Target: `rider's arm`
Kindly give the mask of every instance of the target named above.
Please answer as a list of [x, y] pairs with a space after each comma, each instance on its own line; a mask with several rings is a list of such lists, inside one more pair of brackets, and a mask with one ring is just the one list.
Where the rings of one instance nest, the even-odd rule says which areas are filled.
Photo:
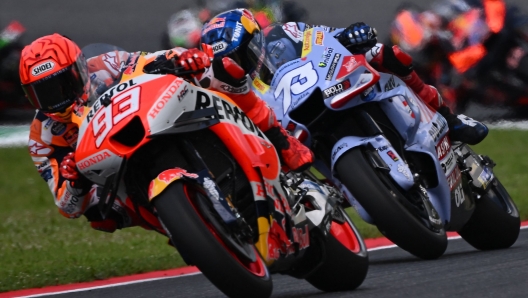
[[124, 67], [125, 67], [130, 56], [130, 53], [123, 51], [114, 51], [103, 54], [87, 59], [88, 70], [91, 74], [100, 71], [106, 71], [114, 80], [120, 77], [122, 71]]
[[[53, 121], [42, 114], [38, 113], [31, 126], [30, 133], [29, 148], [30, 154], [37, 170], [41, 176], [48, 184], [60, 213], [67, 218], [76, 218], [82, 215], [86, 209], [90, 206], [91, 198], [90, 185], [80, 188], [72, 187], [69, 181], [60, 175], [59, 170], [60, 163], [65, 156], [74, 150], [64, 137], [74, 124], [65, 124]], [[67, 131], [61, 136], [57, 136], [53, 133], [63, 129]]]

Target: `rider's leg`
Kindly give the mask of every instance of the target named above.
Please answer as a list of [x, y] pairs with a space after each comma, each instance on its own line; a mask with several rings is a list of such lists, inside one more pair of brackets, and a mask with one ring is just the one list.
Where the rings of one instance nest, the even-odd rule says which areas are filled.
[[450, 131], [450, 136], [453, 141], [459, 141], [473, 145], [481, 142], [488, 135], [488, 128], [483, 124], [471, 118], [464, 115], [454, 115], [444, 103], [440, 95], [435, 87], [425, 84], [413, 69], [412, 64], [412, 57], [401, 50], [398, 46], [388, 47], [378, 43], [374, 49], [366, 53], [367, 59], [372, 66], [381, 71], [393, 73], [399, 77], [426, 103], [441, 114], [447, 120]]
[[[277, 122], [274, 111], [250, 89], [247, 77], [243, 69], [230, 58], [217, 59], [213, 61], [212, 71], [203, 75], [200, 79], [199, 84], [203, 87], [214, 89], [229, 95], [230, 97], [257, 126], [268, 138], [275, 147], [279, 153], [282, 163], [294, 171], [301, 171], [309, 167], [313, 161], [313, 155], [310, 149], [303, 145], [299, 140], [292, 136]], [[208, 87], [203, 84], [204, 79], [208, 81]]]

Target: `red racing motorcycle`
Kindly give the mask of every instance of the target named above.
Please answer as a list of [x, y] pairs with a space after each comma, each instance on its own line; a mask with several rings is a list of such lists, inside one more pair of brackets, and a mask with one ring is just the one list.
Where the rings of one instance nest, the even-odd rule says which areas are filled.
[[365, 245], [357, 230], [341, 206], [342, 197], [337, 190], [319, 182], [309, 173], [285, 173], [281, 171], [278, 156], [270, 142], [230, 98], [225, 95], [198, 87], [183, 79], [180, 70], [152, 63], [156, 54], [134, 53], [120, 81], [73, 118], [79, 126], [79, 139], [76, 151], [77, 167], [87, 178], [103, 187], [99, 207], [104, 218], [116, 200], [121, 200], [124, 206], [136, 212], [150, 228], [167, 236], [187, 263], [197, 266], [210, 281], [226, 295], [232, 297], [269, 297], [272, 291], [271, 273], [281, 273], [304, 279], [319, 289], [326, 291], [353, 290], [362, 283], [368, 270], [368, 258]]

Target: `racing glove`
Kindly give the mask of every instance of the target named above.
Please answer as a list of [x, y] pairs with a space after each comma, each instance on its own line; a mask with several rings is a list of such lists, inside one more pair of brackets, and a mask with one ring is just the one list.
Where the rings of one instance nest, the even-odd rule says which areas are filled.
[[76, 167], [75, 158], [75, 154], [74, 152], [70, 152], [65, 156], [60, 165], [60, 174], [66, 179], [72, 181], [78, 180], [80, 175], [79, 172]]
[[345, 46], [348, 50], [355, 54], [363, 54], [376, 45], [377, 41], [377, 33], [376, 29], [362, 22], [358, 22], [350, 25], [346, 28], [339, 34], [336, 37], [341, 44]]
[[66, 179], [70, 181], [70, 186], [75, 189], [78, 189], [78, 195], [86, 194], [91, 186], [91, 182], [87, 178], [80, 174], [76, 166], [75, 157], [75, 153], [70, 151], [64, 158], [61, 162], [59, 168], [60, 175]]
[[182, 67], [186, 71], [193, 71], [198, 72], [203, 71], [211, 65], [211, 61], [214, 56], [213, 50], [211, 46], [206, 44], [202, 44], [202, 50], [197, 49], [195, 48], [187, 50], [182, 48], [175, 48], [170, 50], [166, 52], [165, 56], [167, 60], [172, 60], [174, 64], [178, 67]]

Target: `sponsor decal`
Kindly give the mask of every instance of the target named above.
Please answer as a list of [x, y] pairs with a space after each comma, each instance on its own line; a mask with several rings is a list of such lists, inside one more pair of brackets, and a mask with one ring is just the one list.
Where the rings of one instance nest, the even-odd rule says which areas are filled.
[[346, 76], [352, 72], [358, 64], [358, 63], [353, 56], [345, 56], [341, 65], [340, 69], [336, 78], [338, 80]]
[[32, 68], [31, 73], [34, 76], [38, 76], [49, 71], [53, 70], [55, 66], [55, 63], [52, 61], [48, 61], [43, 63], [42, 63]]
[[447, 135], [443, 137], [436, 147], [437, 155], [439, 160], [441, 160], [445, 158], [447, 154], [451, 151], [451, 146], [450, 141]]
[[175, 180], [179, 179], [185, 176], [186, 177], [187, 177], [196, 179], [200, 177], [198, 175], [193, 173], [189, 173], [184, 169], [179, 168], [176, 168], [172, 169], [166, 170], [159, 175], [157, 176], [158, 180], [166, 183], [169, 184]]
[[213, 53], [216, 54], [226, 49], [227, 47], [227, 43], [223, 41], [215, 43], [212, 45]]
[[379, 152], [382, 152], [388, 149], [388, 146], [383, 146], [377, 149]]
[[196, 174], [192, 173], [188, 173], [185, 169], [179, 168], [175, 168], [173, 169], [169, 169], [164, 171], [157, 176], [149, 185], [148, 191], [148, 195], [149, 199], [151, 199], [156, 196], [163, 191], [166, 187], [168, 185], [174, 181], [183, 178], [181, 177], [186, 177], [196, 179], [200, 177]]
[[262, 94], [265, 94], [270, 88], [270, 86], [269, 86], [263, 82], [258, 78], [254, 78], [252, 85]]
[[188, 88], [186, 84], [183, 89], [180, 92], [177, 97], [179, 102], [183, 101], [182, 100], [188, 92]]
[[334, 50], [333, 48], [330, 48], [326, 47], [322, 55], [323, 60], [319, 62], [318, 66], [321, 67], [327, 67], [327, 66], [330, 61], [331, 56], [332, 58], [332, 52], [333, 54]]
[[302, 53], [301, 57], [303, 58], [307, 56], [312, 50], [312, 43], [313, 29], [309, 29], [305, 31], [304, 32], [303, 42], [302, 49]]
[[217, 189], [215, 182], [213, 182], [210, 178], [206, 177], [204, 179], [203, 185], [205, 190], [209, 196], [217, 200], [218, 201], [223, 200], [223, 199], [220, 195]]
[[63, 134], [66, 129], [66, 124], [59, 122], [54, 122], [51, 128], [51, 132], [52, 134], [57, 136]]
[[362, 92], [361, 96], [362, 100], [366, 101], [366, 102], [370, 101], [375, 98], [376, 94], [376, 92], [374, 90], [373, 86], [370, 87], [366, 89], [366, 90]]
[[138, 85], [132, 80], [134, 79], [132, 79], [128, 81], [111, 88], [104, 93], [99, 97], [100, 99], [94, 102], [94, 104], [91, 109], [88, 113], [87, 118], [87, 122], [90, 122], [97, 112], [101, 107], [102, 103], [101, 104], [101, 99], [107, 98], [111, 98], [114, 96], [114, 92], [117, 91], [117, 92], [121, 92], [132, 86]]
[[66, 104], [69, 104], [70, 100], [71, 99], [67, 99], [59, 103], [52, 106], [50, 106], [46, 107], [50, 110], [52, 110], [58, 107], [62, 107]]
[[399, 86], [399, 84], [396, 84], [394, 78], [394, 76], [391, 76], [389, 80], [387, 82], [384, 87], [384, 91], [387, 92]]
[[298, 97], [298, 100], [301, 100], [308, 96], [310, 93], [311, 92], [306, 92], [302, 94]]
[[249, 86], [245, 85], [241, 87], [235, 87], [225, 84], [224, 84], [220, 86], [221, 89], [229, 93], [243, 93], [247, 91]]
[[[182, 81], [181, 80], [177, 80], [166, 89], [164, 93], [154, 104], [147, 115], [152, 118], [155, 119], [159, 113], [165, 106], [170, 99], [176, 94], [176, 92], [181, 85]], [[183, 91], [187, 90], [185, 89], [181, 91], [179, 95], [181, 95]], [[178, 95], [178, 100], [181, 101], [180, 97]], [[182, 98], [186, 94], [183, 94]]]
[[307, 224], [306, 223], [304, 230], [304, 234], [302, 229], [297, 228], [293, 228], [294, 232], [293, 234], [293, 238], [294, 242], [299, 244], [299, 249], [304, 249], [308, 247], [309, 247], [310, 243], [309, 236], [309, 229]]
[[333, 58], [325, 79], [325, 80], [330, 81], [332, 80], [334, 74], [337, 67], [337, 65], [341, 57], [341, 54], [337, 53], [336, 53]]
[[447, 124], [446, 120], [442, 117], [437, 116], [435, 120], [432, 122], [431, 127], [429, 131], [430, 136], [433, 138], [434, 142], [437, 142], [442, 134], [445, 130], [447, 128]]
[[107, 152], [109, 151], [104, 151], [96, 154], [76, 163], [77, 167], [82, 171], [105, 160], [112, 156]]
[[445, 158], [444, 161], [441, 162], [441, 166], [445, 174], [446, 174], [450, 173], [455, 165], [455, 159], [456, 161], [455, 155], [452, 150], [448, 152], [448, 157]]
[[236, 24], [236, 26], [233, 33], [232, 41], [239, 41], [239, 39], [242, 33], [242, 27], [243, 29], [242, 23], [241, 23], [237, 21]]
[[30, 154], [36, 156], [45, 156], [50, 154], [51, 152], [52, 154], [53, 149], [41, 143], [34, 140], [30, 139], [28, 144], [29, 148]]
[[482, 185], [483, 189], [486, 189], [488, 185], [492, 180], [494, 176], [490, 169], [486, 168], [485, 167], [477, 179]]
[[351, 85], [350, 81], [346, 80], [344, 81], [324, 90], [323, 91], [323, 98], [326, 99], [332, 97], [345, 91], [351, 87]]
[[112, 69], [116, 71], [114, 72], [117, 73], [121, 71], [119, 70], [123, 67], [125, 62], [123, 61], [120, 63], [116, 53], [114, 52], [110, 52], [104, 54], [102, 59], [104, 63]]
[[396, 162], [397, 161], [399, 161], [399, 159], [395, 153], [393, 151], [389, 150], [387, 153], [387, 154], [392, 160]]
[[37, 171], [41, 174], [46, 170], [50, 168], [51, 168], [51, 164], [49, 160], [50, 159], [47, 159], [41, 163], [37, 165], [36, 164]]
[[299, 29], [296, 23], [292, 22], [288, 22], [283, 25], [282, 28], [287, 35], [294, 41], [297, 43], [301, 41], [303, 36], [303, 32], [299, 30]]
[[46, 121], [44, 125], [44, 129], [46, 130], [50, 129], [48, 128], [55, 122], [50, 118], [48, 119], [44, 121]]
[[78, 127], [74, 127], [69, 130], [63, 135], [64, 140], [71, 146], [73, 147], [77, 147], [75, 145], [77, 141], [78, 137], [79, 128]]
[[201, 91], [196, 91], [196, 97], [197, 95], [195, 110], [203, 109], [211, 107], [215, 107], [219, 119], [224, 122], [230, 122], [237, 125], [243, 127], [253, 134], [260, 135], [260, 131], [245, 113], [240, 110], [238, 106], [235, 106], [219, 97], [212, 95], [206, 93]]
[[332, 159], [335, 159], [336, 155], [343, 149], [348, 147], [348, 144], [346, 143], [344, 143], [342, 144], [336, 148], [332, 155]]
[[45, 170], [40, 174], [43, 179], [47, 182], [54, 177], [52, 175], [52, 170], [53, 169], [49, 168]]
[[457, 207], [460, 207], [465, 200], [465, 195], [462, 184], [458, 184], [460, 185], [455, 189], [454, 194], [455, 203]]
[[461, 178], [461, 172], [459, 168], [457, 166], [454, 171], [447, 177], [447, 181], [451, 192], [453, 190], [460, 180]]
[[324, 34], [324, 32], [322, 31], [317, 31], [316, 33], [315, 44], [321, 46], [323, 46]]
[[396, 169], [408, 179], [406, 180], [412, 181], [411, 176], [407, 169], [407, 168], [403, 163], [399, 163], [401, 164], [398, 164], [398, 169]]
[[202, 35], [214, 29], [223, 28], [225, 25], [225, 17], [223, 18], [215, 18], [211, 20], [206, 24], [204, 29], [203, 30]]

